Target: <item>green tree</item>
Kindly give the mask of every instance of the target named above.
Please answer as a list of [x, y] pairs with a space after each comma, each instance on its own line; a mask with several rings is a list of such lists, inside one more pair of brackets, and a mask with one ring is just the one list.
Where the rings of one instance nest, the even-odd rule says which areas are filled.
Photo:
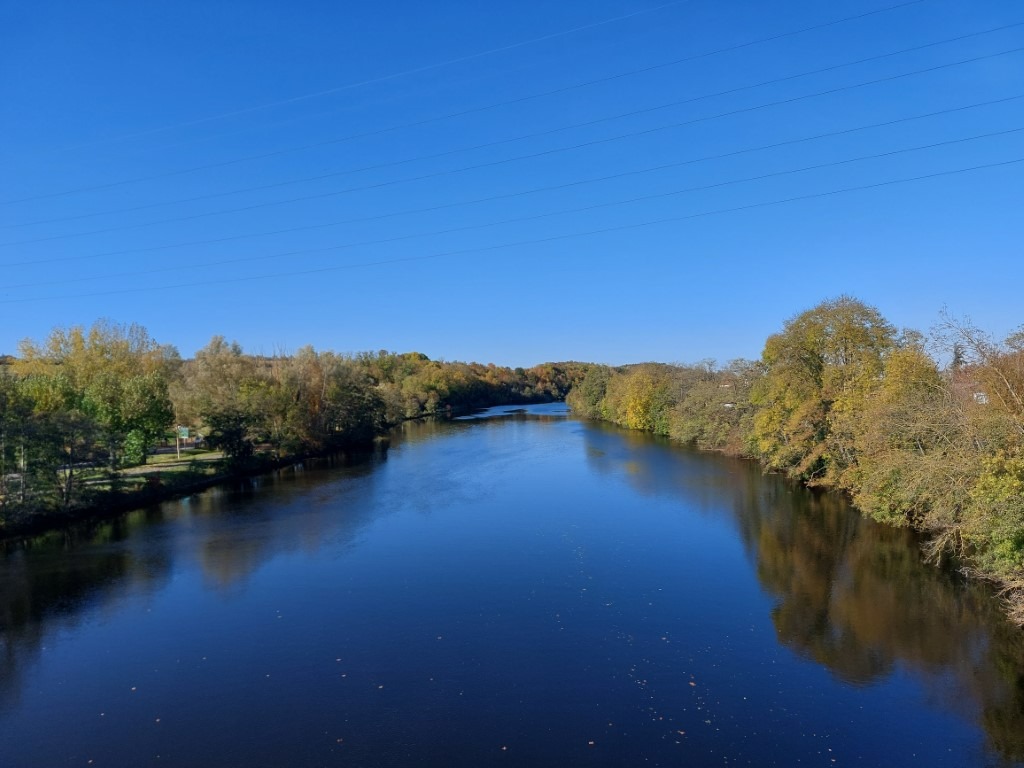
[[26, 339], [20, 346], [21, 356], [15, 365], [16, 371], [25, 376], [48, 377], [56, 383], [59, 378], [62, 401], [55, 407], [42, 406], [45, 411], [74, 411], [89, 419], [98, 430], [112, 471], [119, 467], [123, 445], [129, 434], [134, 432], [133, 443], [144, 448], [160, 435], [172, 422], [172, 409], [166, 381], [176, 373], [180, 361], [174, 348], [157, 344], [140, 325], [125, 326], [99, 320], [86, 332], [82, 327], [56, 328], [41, 344]]
[[236, 467], [244, 466], [255, 454], [255, 439], [258, 433], [253, 428], [252, 420], [249, 415], [237, 409], [218, 408], [205, 412], [203, 417], [208, 433], [206, 440], [210, 448], [222, 451], [230, 464]]
[[1010, 454], [1001, 451], [992, 456], [982, 459], [982, 470], [977, 482], [971, 490], [972, 513], [966, 521], [964, 534], [967, 542], [978, 555], [979, 564], [987, 571], [994, 572], [1024, 588], [1024, 453], [1018, 452]]
[[7, 365], [0, 365], [0, 528], [9, 519], [13, 511], [24, 507], [28, 494], [28, 459], [31, 449], [34, 402], [27, 394], [23, 385], [9, 370]]
[[691, 368], [678, 403], [672, 410], [671, 436], [682, 442], [691, 443], [702, 449], [721, 450], [738, 455], [749, 455], [755, 450], [749, 443], [749, 435], [752, 428], [753, 408], [750, 401], [750, 390], [760, 374], [759, 364], [744, 360], [734, 360], [725, 369], [715, 369], [711, 366]]
[[566, 398], [566, 402], [572, 409], [575, 414], [585, 418], [600, 419], [605, 419], [609, 418], [605, 403], [609, 382], [613, 374], [613, 370], [606, 366], [596, 365], [591, 367], [583, 377], [579, 384], [572, 388]]
[[95, 422], [83, 411], [81, 395], [62, 371], [50, 374], [33, 374], [22, 378], [20, 384], [25, 394], [34, 403], [34, 412], [28, 428], [30, 455], [26, 462], [26, 479], [34, 491], [33, 496], [37, 506], [44, 509], [49, 497], [54, 497], [58, 506], [65, 511], [80, 501], [84, 490], [78, 480], [81, 470], [94, 461], [97, 432]]

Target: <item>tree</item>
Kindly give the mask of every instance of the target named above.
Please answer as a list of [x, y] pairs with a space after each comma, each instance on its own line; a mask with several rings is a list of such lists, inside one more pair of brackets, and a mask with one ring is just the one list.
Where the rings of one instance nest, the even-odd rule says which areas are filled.
[[23, 456], [24, 477], [38, 493], [34, 494], [42, 507], [48, 495], [55, 494], [60, 509], [67, 510], [78, 500], [82, 490], [77, 480], [82, 465], [90, 463], [95, 459], [96, 425], [82, 408], [81, 395], [62, 371], [51, 375], [35, 374], [24, 377], [19, 383], [26, 397], [33, 402], [34, 412], [27, 429], [28, 458]]
[[609, 418], [605, 408], [605, 402], [609, 381], [613, 373], [611, 368], [601, 365], [596, 365], [591, 367], [583, 377], [579, 384], [572, 388], [566, 399], [567, 404], [571, 407], [574, 413], [585, 418], [602, 419]]
[[972, 383], [976, 394], [1006, 414], [1013, 422], [1019, 436], [1024, 437], [1024, 327], [1011, 333], [1002, 344], [995, 341], [987, 334], [974, 327], [969, 321], [954, 318], [944, 312], [938, 333], [946, 344], [951, 344], [954, 351], [954, 362], [959, 362], [960, 380]]
[[637, 429], [664, 435], [669, 434], [669, 415], [672, 403], [670, 392], [670, 382], [665, 369], [659, 366], [645, 365], [631, 369], [626, 376], [621, 418], [623, 424], [631, 429]]
[[964, 404], [957, 401], [934, 361], [919, 344], [894, 350], [886, 361], [884, 376], [866, 397], [859, 411], [854, 439], [857, 453], [857, 466], [845, 476], [844, 482], [861, 510], [878, 520], [890, 524], [928, 528], [936, 532], [953, 529], [961, 518], [971, 480], [978, 467], [975, 444]]
[[733, 360], [725, 369], [703, 368], [690, 369], [697, 372], [696, 379], [688, 378], [683, 388], [682, 395], [672, 412], [671, 436], [683, 442], [692, 443], [702, 449], [723, 450], [739, 455], [754, 453], [749, 441], [753, 411], [750, 401], [750, 389], [760, 374], [760, 364], [745, 360]]
[[171, 397], [175, 412], [175, 419], [182, 424], [198, 424], [203, 421], [203, 413], [227, 410], [238, 405], [239, 393], [244, 382], [253, 379], [257, 373], [254, 359], [245, 355], [237, 342], [227, 343], [223, 336], [215, 335], [205, 347], [197, 351], [194, 358], [182, 365], [180, 374], [171, 388]]
[[252, 458], [255, 452], [254, 432], [251, 417], [238, 409], [220, 408], [205, 412], [204, 419], [208, 433], [206, 440], [210, 448], [222, 451], [230, 464], [241, 467]]
[[847, 295], [821, 304], [787, 321], [782, 332], [771, 336], [767, 341], [762, 356], [764, 375], [753, 388], [752, 400], [759, 410], [753, 424], [758, 447], [767, 465], [803, 479], [810, 483], [834, 483], [855, 460], [852, 441], [845, 430], [866, 392], [881, 374], [885, 357], [895, 346], [895, 330], [875, 309]]
[[0, 528], [8, 519], [12, 509], [24, 506], [27, 495], [27, 475], [29, 446], [32, 433], [33, 408], [34, 404], [19, 380], [8, 370], [8, 366], [2, 365], [0, 369]]
[[[56, 328], [41, 345], [27, 339], [20, 345], [21, 357], [14, 367], [22, 376], [47, 377], [59, 384], [62, 401], [56, 408], [75, 412], [89, 419], [98, 430], [112, 471], [120, 466], [124, 444], [131, 434], [135, 460], [144, 459], [146, 448], [171, 424], [173, 413], [167, 383], [181, 362], [173, 347], [157, 344], [142, 327], [134, 324], [126, 326], [99, 320], [86, 332], [80, 327]], [[45, 410], [55, 411], [43, 404]]]

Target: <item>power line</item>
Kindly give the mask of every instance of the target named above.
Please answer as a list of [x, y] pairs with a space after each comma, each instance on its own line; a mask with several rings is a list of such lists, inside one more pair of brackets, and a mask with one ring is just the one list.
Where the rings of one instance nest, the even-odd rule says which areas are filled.
[[[421, 73], [473, 60], [584, 31], [685, 3], [692, 0], [673, 0], [671, 2], [575, 27], [447, 60], [363, 80], [344, 85], [226, 112], [202, 118], [176, 123], [66, 148], [58, 151], [67, 151], [130, 139], [211, 122], [307, 100]], [[910, 5], [926, 0], [915, 0], [902, 5]]]
[[0, 205], [4, 205], [45, 199], [160, 179], [303, 151], [353, 140], [469, 115], [549, 96], [562, 94], [572, 90], [612, 81], [710, 57], [842, 24], [918, 4], [929, 0], [912, 0], [883, 8], [742, 43], [688, 56], [670, 61], [554, 89], [416, 121], [279, 150], [172, 171], [84, 187], [2, 201]]
[[94, 297], [205, 286], [328, 273], [350, 269], [419, 261], [540, 244], [684, 221], [710, 216], [744, 211], [868, 190], [1018, 164], [1024, 162], [1024, 157], [1009, 160], [957, 169], [816, 193], [675, 217], [665, 218], [644, 222], [489, 246], [353, 264], [343, 265], [306, 270], [236, 277], [218, 280], [199, 281], [169, 285], [43, 297], [0, 300], [0, 304], [7, 304]]
[[432, 160], [535, 138], [653, 112], [798, 79], [897, 56], [1021, 26], [1024, 22], [1016, 22], [1011, 24], [958, 36], [851, 61], [689, 98], [541, 131], [441, 152], [291, 180], [234, 189], [227, 191], [127, 207], [34, 221], [0, 225], [0, 230], [72, 221], [100, 216], [133, 212], [224, 197], [351, 175], [368, 171], [396, 167], [411, 163]]
[[403, 235], [380, 239], [306, 249], [302, 249], [256, 257], [242, 257], [200, 264], [182, 265], [157, 269], [9, 285], [3, 288], [10, 289], [55, 285], [93, 280], [107, 280], [126, 277], [137, 277], [181, 270], [186, 268], [220, 266], [281, 258], [399, 242], [417, 238], [451, 234], [553, 217], [676, 196], [687, 193], [709, 190], [859, 162], [960, 144], [1024, 131], [1024, 126], [906, 148], [877, 153], [741, 178], [585, 206], [511, 218], [498, 221]]
[[317, 224], [164, 245], [80, 255], [1, 263], [2, 268], [73, 261], [150, 252], [202, 245], [215, 244], [237, 240], [277, 235], [416, 214], [427, 213], [468, 205], [507, 199], [643, 174], [782, 147], [935, 117], [1022, 99], [1024, 93], [1011, 96], [875, 123], [858, 126], [705, 156], [597, 177], [450, 203], [386, 213], [352, 218]]
[[501, 165], [526, 159], [533, 159], [572, 150], [588, 147], [708, 121], [798, 102], [812, 98], [844, 92], [927, 73], [1016, 53], [1024, 51], [1024, 46], [998, 52], [942, 64], [853, 84], [737, 109], [684, 121], [549, 150], [397, 180], [268, 202], [234, 208], [81, 232], [4, 243], [0, 243], [1, 248], [53, 241], [199, 219], [213, 216], [250, 211], [285, 204], [326, 198], [358, 191], [363, 191], [436, 178], [462, 172]]

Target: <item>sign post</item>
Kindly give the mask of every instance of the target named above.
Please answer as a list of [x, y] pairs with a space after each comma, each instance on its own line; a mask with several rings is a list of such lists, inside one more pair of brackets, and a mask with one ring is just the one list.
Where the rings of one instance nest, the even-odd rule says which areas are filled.
[[189, 436], [189, 427], [177, 426], [175, 431], [176, 453], [177, 459], [180, 460], [180, 440], [187, 440]]

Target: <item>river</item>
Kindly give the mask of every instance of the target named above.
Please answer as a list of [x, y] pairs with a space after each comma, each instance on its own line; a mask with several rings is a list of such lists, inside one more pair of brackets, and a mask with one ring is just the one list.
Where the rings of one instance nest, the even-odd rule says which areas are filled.
[[321, 461], [79, 528], [5, 545], [0, 557], [0, 766], [7, 768], [74, 766], [447, 766], [953, 766], [1024, 765], [1024, 633], [1005, 622], [990, 591], [922, 562], [912, 533], [866, 522], [838, 495], [810, 493], [743, 461], [690, 451], [651, 437], [574, 420], [561, 404], [490, 410], [476, 418], [404, 425], [387, 451], [356, 459]]

